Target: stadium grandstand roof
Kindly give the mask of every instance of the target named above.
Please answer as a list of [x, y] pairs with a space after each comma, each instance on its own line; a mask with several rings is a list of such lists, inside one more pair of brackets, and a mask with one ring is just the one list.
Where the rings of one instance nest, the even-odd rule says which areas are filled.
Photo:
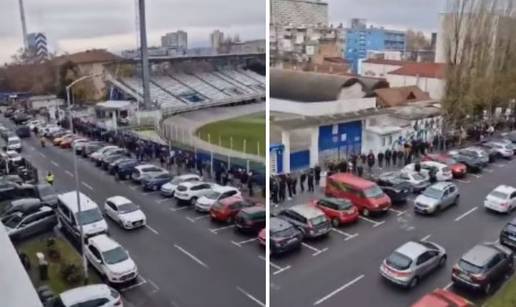
[[106, 63], [115, 62], [123, 59], [104, 49], [91, 49], [93, 50], [88, 50], [76, 53], [64, 55], [58, 57], [53, 60], [54, 64], [59, 66], [69, 61], [78, 64], [102, 63]]

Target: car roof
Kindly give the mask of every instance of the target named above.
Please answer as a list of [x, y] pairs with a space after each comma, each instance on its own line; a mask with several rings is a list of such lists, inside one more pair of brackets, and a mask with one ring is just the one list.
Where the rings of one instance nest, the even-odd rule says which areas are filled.
[[409, 241], [404, 244], [396, 249], [395, 251], [408, 257], [412, 259], [415, 259], [425, 252], [429, 250], [427, 247], [418, 242], [413, 241]]
[[447, 167], [447, 165], [443, 163], [436, 161], [422, 161], [421, 164], [423, 165], [427, 165], [439, 168], [443, 168]]
[[493, 191], [501, 192], [502, 193], [506, 194], [510, 194], [516, 191], [516, 188], [506, 185], [498, 185]]
[[137, 166], [136, 165], [135, 169], [140, 170], [145, 169], [143, 168], [148, 168], [152, 167], [161, 168], [157, 166], [152, 164], [142, 164]]
[[304, 204], [300, 205], [296, 205], [290, 208], [289, 209], [309, 219], [320, 216], [325, 214], [319, 209], [314, 207], [307, 204]]
[[478, 244], [471, 249], [463, 255], [461, 259], [470, 263], [474, 265], [482, 267], [488, 263], [495, 255], [499, 253], [499, 252], [496, 248], [482, 244]]
[[242, 198], [242, 197], [238, 195], [233, 195], [235, 196], [228, 197], [221, 200], [219, 200], [219, 204], [220, 203], [225, 206], [227, 206], [235, 203], [242, 202], [246, 202], [246, 200]]
[[88, 239], [88, 242], [98, 248], [100, 252], [111, 250], [120, 246], [121, 246], [119, 243], [105, 234], [101, 234], [101, 235], [94, 236]]
[[109, 201], [118, 206], [123, 204], [132, 203], [130, 200], [125, 197], [121, 196], [114, 196], [109, 198], [105, 201]]
[[179, 185], [181, 186], [188, 187], [186, 188], [191, 188], [191, 187], [203, 184], [206, 184], [206, 182], [200, 181], [186, 181], [188, 182], [183, 182]]
[[342, 198], [323, 197], [322, 197], [321, 196], [320, 201], [324, 201], [328, 203], [340, 205], [345, 205], [352, 204], [352, 202], [350, 200]]
[[230, 191], [238, 191], [238, 189], [234, 187], [228, 186], [214, 185], [213, 187], [212, 185], [212, 190], [216, 192], [222, 193]]
[[27, 205], [40, 204], [41, 202], [42, 201], [38, 198], [21, 198], [23, 199], [19, 199], [11, 201], [11, 205], [14, 206], [20, 206]]
[[82, 302], [87, 299], [96, 298], [109, 297], [111, 294], [111, 289], [107, 285], [103, 284], [97, 284], [93, 285], [83, 286], [66, 291], [60, 294], [60, 298], [64, 305], [69, 306]]
[[280, 218], [275, 217], [271, 217], [270, 220], [270, 228], [268, 228], [272, 231], [279, 231], [287, 229], [293, 227], [289, 222]]
[[365, 189], [375, 185], [375, 183], [371, 181], [361, 178], [349, 173], [338, 173], [331, 176], [330, 177], [331, 180], [341, 182], [345, 182], [357, 188]]
[[451, 186], [455, 186], [455, 184], [451, 182], [437, 182], [430, 186], [431, 187], [439, 190], [443, 190]]
[[253, 214], [265, 211], [265, 208], [260, 206], [255, 206], [251, 207], [247, 207], [240, 210], [240, 212], [243, 212], [249, 214]]
[[199, 175], [193, 174], [185, 174], [177, 176], [174, 178], [183, 179], [196, 178], [200, 178]]
[[[72, 212], [76, 213], [78, 210], [76, 191], [72, 191], [58, 195], [58, 199], [68, 207]], [[81, 210], [88, 210], [98, 208], [98, 205], [86, 195], [81, 192], [80, 191]]]

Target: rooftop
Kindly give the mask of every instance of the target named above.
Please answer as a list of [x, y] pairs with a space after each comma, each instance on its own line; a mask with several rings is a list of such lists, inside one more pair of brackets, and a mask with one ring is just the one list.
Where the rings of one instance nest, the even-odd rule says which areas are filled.
[[54, 64], [58, 65], [62, 65], [69, 61], [78, 64], [104, 63], [114, 62], [122, 59], [115, 55], [104, 49], [91, 49], [93, 50], [88, 50], [71, 54], [63, 55], [58, 57], [54, 59]]
[[410, 63], [404, 65], [400, 68], [396, 70], [389, 73], [391, 75], [400, 75], [421, 77], [426, 78], [443, 79], [445, 78], [446, 64], [438, 63]]
[[392, 107], [396, 106], [405, 105], [411, 102], [422, 101], [426, 101], [431, 99], [430, 95], [422, 90], [417, 86], [407, 86], [403, 87], [384, 88], [375, 90], [377, 97], [378, 104], [382, 107]]
[[402, 66], [411, 62], [399, 60], [380, 59], [370, 58], [371, 59], [364, 60], [362, 63], [378, 64], [383, 65]]

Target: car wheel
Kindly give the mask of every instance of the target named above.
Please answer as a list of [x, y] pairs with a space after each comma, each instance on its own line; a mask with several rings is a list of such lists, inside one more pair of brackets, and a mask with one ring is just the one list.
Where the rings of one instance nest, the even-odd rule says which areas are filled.
[[456, 205], [458, 205], [459, 204], [460, 196], [459, 194], [455, 199], [453, 204]]
[[197, 202], [197, 197], [192, 197], [190, 201], [191, 206], [192, 205], [195, 205], [196, 200]]
[[488, 295], [491, 293], [492, 288], [491, 283], [487, 283], [484, 287], [484, 289], [483, 289], [485, 294]]
[[441, 257], [439, 261], [439, 267], [443, 267], [445, 264], [447, 259], [446, 255], [445, 255]]
[[411, 280], [409, 284], [409, 288], [411, 288], [411, 289], [416, 287], [418, 285], [419, 281], [419, 277], [415, 276], [417, 277], [415, 277]]
[[368, 209], [363, 209], [362, 213], [365, 217], [369, 217], [370, 215], [370, 213]]
[[340, 222], [339, 219], [335, 218], [333, 219], [332, 220], [332, 225], [336, 228], [340, 226]]

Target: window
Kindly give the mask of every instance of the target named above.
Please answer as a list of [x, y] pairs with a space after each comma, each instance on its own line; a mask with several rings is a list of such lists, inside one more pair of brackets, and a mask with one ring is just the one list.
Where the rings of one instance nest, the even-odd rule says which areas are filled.
[[93, 246], [92, 245], [88, 246], [88, 247], [93, 256], [99, 260], [101, 260], [101, 256], [100, 252]]
[[76, 304], [71, 307], [101, 307], [105, 305], [109, 302], [109, 299], [105, 298], [100, 298], [98, 299], [94, 299], [89, 301]]
[[382, 136], [382, 146], [385, 146], [386, 144], [386, 137], [384, 136]]
[[418, 265], [425, 263], [433, 257], [432, 253], [428, 251], [419, 256], [419, 257], [416, 263]]
[[117, 211], [117, 208], [112, 202], [108, 201], [107, 203], [106, 201], [107, 206], [111, 209], [115, 211]]
[[489, 269], [493, 268], [497, 265], [503, 260], [503, 256], [501, 254], [497, 254], [491, 259], [487, 265], [488, 270]]

